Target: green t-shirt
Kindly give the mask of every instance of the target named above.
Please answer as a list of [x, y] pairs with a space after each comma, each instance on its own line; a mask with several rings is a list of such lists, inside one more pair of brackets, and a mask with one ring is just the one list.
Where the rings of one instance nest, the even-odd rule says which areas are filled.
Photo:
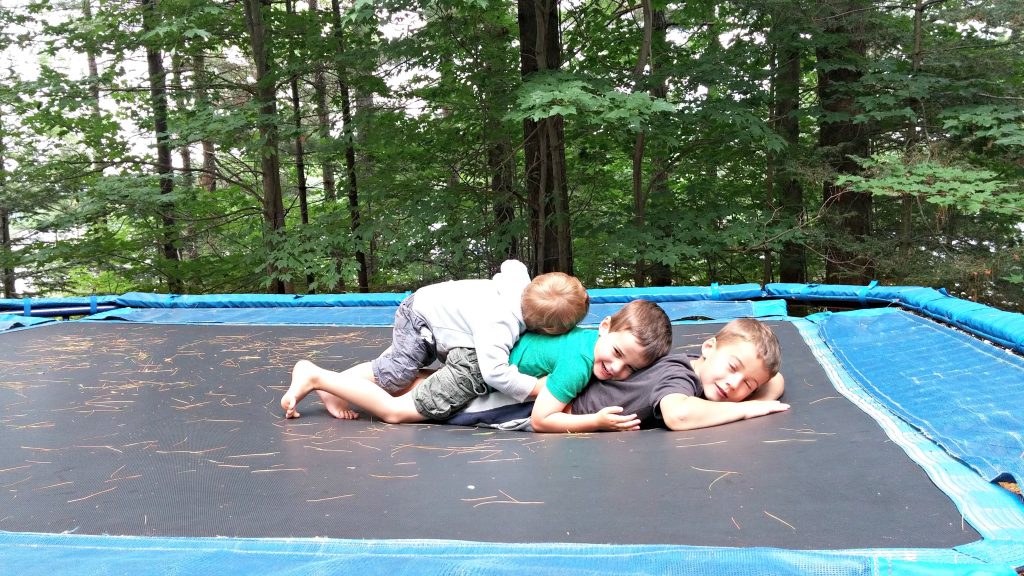
[[568, 404], [586, 386], [592, 374], [594, 359], [594, 350], [598, 337], [598, 331], [593, 329], [583, 329], [578, 327], [563, 335], [553, 336], [529, 332], [522, 335], [510, 352], [510, 364], [516, 365], [521, 373], [537, 377], [547, 375], [546, 387], [558, 401]]

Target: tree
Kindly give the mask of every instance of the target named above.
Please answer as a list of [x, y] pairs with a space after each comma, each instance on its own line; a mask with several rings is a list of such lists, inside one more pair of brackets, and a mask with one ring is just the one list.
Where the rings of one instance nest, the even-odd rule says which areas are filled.
[[5, 131], [3, 125], [3, 116], [0, 112], [0, 281], [2, 281], [2, 291], [5, 298], [14, 298], [16, 294], [15, 285], [15, 275], [10, 223], [10, 211], [6, 202], [6, 187], [7, 173], [5, 164], [6, 160], [6, 148], [4, 140]]
[[[563, 117], [557, 114], [536, 120], [528, 119], [523, 121], [525, 168], [534, 269], [534, 274], [557, 271], [573, 274], [573, 262], [565, 158]], [[520, 30], [521, 72], [524, 81], [528, 81], [540, 73], [558, 71], [561, 66], [560, 14], [557, 0], [518, 0], [518, 18]]]
[[[260, 159], [263, 185], [263, 212], [268, 238], [273, 238], [285, 228], [285, 220], [281, 182], [277, 109], [276, 100], [276, 79], [271, 70], [272, 64], [270, 46], [271, 35], [263, 14], [265, 7], [269, 7], [269, 0], [244, 0], [245, 16], [256, 73], [255, 99], [259, 107], [259, 117], [257, 122], [261, 143]], [[271, 293], [285, 293], [285, 283], [278, 273], [278, 267], [272, 263], [268, 265]]]
[[[867, 51], [866, 29], [867, 15], [871, 10], [871, 4], [863, 0], [831, 0], [824, 3], [822, 37], [817, 49], [818, 95], [822, 111], [819, 121], [819, 148], [829, 168], [837, 175], [855, 174], [860, 170], [856, 158], [869, 156], [869, 139], [865, 124], [856, 121], [858, 92]], [[827, 283], [850, 284], [866, 284], [875, 278], [875, 263], [859, 244], [871, 236], [872, 198], [870, 194], [855, 192], [838, 183], [835, 176], [828, 176], [823, 183], [823, 205], [825, 229], [839, 232], [827, 235], [825, 248], [826, 268], [825, 278]]]
[[[156, 169], [160, 184], [160, 192], [166, 199], [172, 195], [174, 186], [172, 175], [172, 168], [170, 137], [168, 126], [168, 110], [165, 67], [164, 69], [162, 52], [152, 44], [148, 44], [146, 49], [154, 132], [156, 141], [157, 159]], [[164, 258], [171, 264], [179, 260], [176, 244], [175, 220], [173, 216], [173, 203], [169, 200], [164, 200], [161, 204], [161, 217], [164, 233], [162, 244]], [[143, 31], [153, 37], [156, 24], [156, 10], [157, 0], [145, 0], [143, 7]], [[174, 271], [167, 273], [167, 285], [170, 292], [175, 293], [180, 292], [181, 285]]]
[[[803, 186], [799, 176], [800, 119], [799, 115], [803, 52], [800, 39], [801, 28], [792, 15], [801, 13], [793, 4], [782, 4], [772, 14], [772, 33], [776, 55], [776, 70], [773, 76], [773, 88], [775, 97], [773, 116], [778, 130], [787, 145], [781, 153], [770, 156], [775, 171], [772, 178], [774, 195], [780, 208], [781, 218], [784, 224], [798, 230], [805, 225]], [[793, 237], [783, 241], [779, 256], [779, 281], [787, 283], [804, 283], [807, 278], [807, 267], [805, 246]]]

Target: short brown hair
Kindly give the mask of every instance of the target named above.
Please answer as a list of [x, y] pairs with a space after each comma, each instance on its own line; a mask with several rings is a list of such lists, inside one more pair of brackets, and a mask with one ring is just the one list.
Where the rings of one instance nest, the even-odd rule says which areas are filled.
[[536, 276], [524, 290], [521, 301], [524, 322], [527, 330], [552, 335], [564, 334], [577, 325], [588, 313], [590, 300], [589, 295], [579, 279], [561, 272], [552, 272]]
[[733, 342], [748, 342], [753, 344], [759, 357], [764, 362], [765, 367], [772, 376], [778, 373], [781, 367], [781, 350], [777, 338], [771, 328], [766, 324], [756, 319], [750, 318], [739, 318], [731, 321], [721, 328], [715, 336], [716, 346]]
[[666, 355], [672, 346], [672, 330], [670, 321], [664, 310], [654, 302], [638, 299], [630, 302], [610, 317], [609, 331], [627, 331], [631, 333], [643, 349], [647, 360], [653, 362]]

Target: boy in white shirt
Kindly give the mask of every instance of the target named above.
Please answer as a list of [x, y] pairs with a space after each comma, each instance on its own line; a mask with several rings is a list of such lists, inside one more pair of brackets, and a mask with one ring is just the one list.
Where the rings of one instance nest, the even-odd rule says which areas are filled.
[[[502, 264], [501, 271], [491, 279], [449, 281], [422, 287], [403, 301], [396, 312], [392, 346], [373, 361], [360, 364], [341, 373], [340, 377], [368, 380], [393, 395], [399, 395], [410, 387], [421, 370], [437, 359], [446, 363], [437, 375], [451, 383], [450, 397], [443, 403], [433, 403], [431, 417], [441, 420], [461, 409], [477, 396], [488, 392], [471, 380], [450, 373], [467, 362], [461, 357], [449, 363], [449, 350], [457, 349], [455, 354], [475, 354], [484, 383], [520, 401], [535, 397], [540, 388], [537, 378], [523, 374], [509, 362], [509, 353], [521, 334], [526, 330], [550, 334], [561, 334], [569, 331], [585, 316], [589, 308], [589, 296], [579, 280], [562, 273], [544, 273], [531, 281], [525, 266], [520, 261], [508, 260]], [[358, 416], [343, 399], [318, 389], [318, 394], [330, 413], [337, 418], [351, 419]], [[300, 417], [297, 409], [302, 373], [295, 371], [291, 387], [280, 400], [287, 418]]]

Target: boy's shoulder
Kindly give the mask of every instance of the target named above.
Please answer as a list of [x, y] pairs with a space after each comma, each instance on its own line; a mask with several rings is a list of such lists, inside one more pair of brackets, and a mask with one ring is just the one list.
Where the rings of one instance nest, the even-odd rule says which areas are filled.
[[648, 367], [638, 372], [634, 377], [643, 374], [655, 378], [660, 378], [669, 375], [692, 375], [696, 378], [696, 372], [692, 365], [692, 361], [697, 357], [684, 353], [674, 352], [661, 357]]

